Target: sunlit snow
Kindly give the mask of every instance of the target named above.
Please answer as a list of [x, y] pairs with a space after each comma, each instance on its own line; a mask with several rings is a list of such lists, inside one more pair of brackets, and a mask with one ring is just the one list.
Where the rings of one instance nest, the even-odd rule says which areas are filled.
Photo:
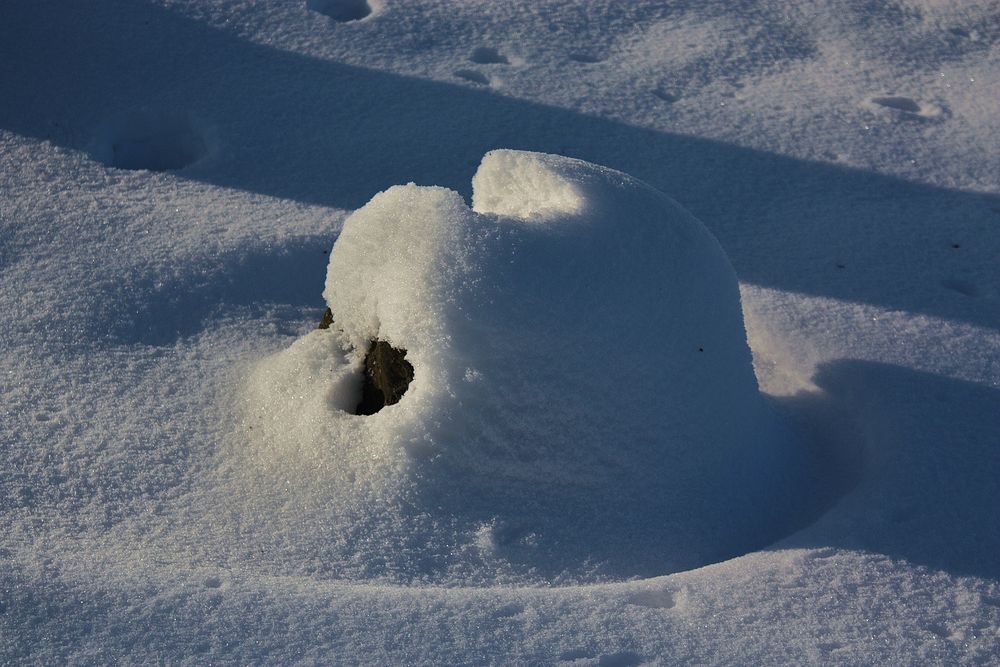
[[[996, 664], [1000, 649], [1000, 212], [1000, 7], [989, 1], [617, 2], [610, 0], [473, 3], [456, 0], [115, 0], [64, 2], [14, 0], [0, 11], [0, 664], [373, 664], [662, 665], [685, 664]], [[357, 415], [372, 340], [405, 352], [414, 375], [397, 402]], [[328, 306], [333, 325], [316, 330]]]

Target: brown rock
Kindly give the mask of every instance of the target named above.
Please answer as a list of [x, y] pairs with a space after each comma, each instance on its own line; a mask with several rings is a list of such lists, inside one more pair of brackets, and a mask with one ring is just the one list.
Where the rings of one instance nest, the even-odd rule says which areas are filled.
[[333, 322], [333, 317], [331, 309], [327, 307], [324, 312], [321, 320], [316, 329], [328, 329]]
[[362, 398], [355, 411], [359, 415], [372, 415], [388, 405], [393, 405], [399, 401], [407, 389], [414, 376], [413, 366], [405, 360], [406, 350], [394, 348], [387, 342], [378, 340], [372, 342], [365, 359], [365, 368]]

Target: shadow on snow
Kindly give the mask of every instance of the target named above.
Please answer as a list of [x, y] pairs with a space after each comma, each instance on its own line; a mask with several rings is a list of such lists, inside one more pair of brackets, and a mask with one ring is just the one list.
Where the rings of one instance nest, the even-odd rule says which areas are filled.
[[[44, 2], [6, 9], [0, 27], [0, 128], [86, 152], [108, 164], [180, 164], [187, 155], [206, 155], [176, 173], [180, 177], [315, 204], [355, 209], [388, 185], [412, 181], [449, 187], [469, 196], [471, 176], [484, 152], [501, 147], [561, 153], [618, 168], [670, 194], [704, 221], [722, 242], [743, 282], [1000, 328], [1000, 309], [982, 303], [1000, 288], [969, 275], [995, 261], [1000, 200], [741, 148], [713, 141], [653, 131], [471, 88], [406, 77], [310, 58], [254, 44], [139, 1], [115, 0], [98, 5]], [[844, 360], [821, 368], [817, 380], [827, 397], [790, 399], [788, 408], [811, 410], [829, 398], [865, 423], [866, 456], [856, 488], [839, 502], [864, 504], [856, 525], [824, 528], [820, 545], [809, 527], [781, 542], [780, 546], [839, 546], [868, 550], [959, 574], [999, 577], [1000, 534], [991, 513], [998, 505], [999, 450], [983, 419], [995, 421], [1000, 397], [995, 389], [886, 365]], [[214, 282], [140, 287], [111, 329], [121, 338], [159, 344], [195, 332], [222, 304], [253, 308], [250, 295], [263, 302], [317, 308], [330, 239], [305, 239], [298, 246], [225, 258]], [[145, 155], [134, 145], [119, 145], [135, 130], [154, 129], [161, 118], [173, 119], [163, 128], [181, 127], [189, 150], [177, 155]]]
[[[994, 328], [1000, 326], [1000, 309], [984, 302], [1000, 293], [994, 274], [974, 275], [977, 267], [990, 266], [999, 252], [1000, 198], [908, 183], [897, 179], [745, 149], [713, 141], [653, 131], [471, 88], [406, 77], [307, 57], [258, 45], [146, 3], [112, 0], [97, 7], [48, 2], [7, 9], [0, 30], [0, 128], [87, 152], [104, 164], [170, 166], [206, 152], [206, 156], [175, 173], [182, 177], [309, 203], [355, 209], [388, 185], [413, 181], [450, 187], [469, 196], [471, 177], [481, 156], [492, 148], [507, 147], [565, 154], [621, 169], [672, 195], [707, 224], [728, 252], [742, 281], [793, 291], [966, 321]], [[154, 133], [152, 147], [128, 142], [137, 127]], [[156, 153], [156, 146], [171, 146], [167, 132], [184, 130], [169, 154]], [[192, 136], [192, 127], [204, 127], [205, 137]]]

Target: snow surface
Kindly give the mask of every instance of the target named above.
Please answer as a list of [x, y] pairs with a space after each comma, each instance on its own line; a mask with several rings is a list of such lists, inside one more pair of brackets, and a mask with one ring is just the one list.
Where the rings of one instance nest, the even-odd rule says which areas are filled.
[[[183, 0], [5, 3], [0, 24], [0, 187], [0, 663], [68, 662], [470, 664], [997, 663], [1000, 650], [1000, 300], [1000, 10], [994, 2], [586, 2], [471, 3], [417, 0], [358, 3]], [[345, 462], [314, 446], [312, 425], [289, 419], [273, 438], [250, 433], [253, 397], [294, 411], [333, 412], [347, 385], [318, 395], [308, 373], [337, 363], [313, 329], [323, 309], [324, 274], [344, 220], [376, 195], [426, 197], [478, 229], [495, 219], [490, 243], [468, 247], [486, 282], [508, 276], [524, 295], [537, 273], [502, 274], [496, 252], [514, 237], [544, 250], [545, 229], [528, 234], [531, 219], [571, 214], [575, 191], [492, 181], [484, 192], [471, 182], [483, 154], [500, 147], [566, 155], [628, 173], [678, 201], [714, 234], [735, 268], [756, 379], [770, 406], [792, 429], [814, 491], [790, 496], [802, 523], [764, 522], [784, 537], [729, 542], [743, 554], [685, 571], [652, 560], [650, 535], [618, 536], [599, 527], [571, 549], [550, 548], [503, 522], [512, 508], [451, 481], [419, 445], [393, 460], [366, 458], [364, 447], [420, 397], [419, 375], [405, 401], [363, 421], [366, 435]], [[526, 461], [519, 484], [547, 494], [559, 476], [608, 482], [614, 467], [593, 465], [589, 448], [553, 474]], [[718, 546], [734, 537], [691, 514], [692, 535]], [[482, 305], [463, 320], [450, 310], [440, 322], [506, 324]], [[627, 505], [648, 486], [625, 483], [613, 502]], [[558, 309], [546, 321], [580, 337]], [[481, 369], [467, 386], [487, 392], [489, 376]], [[508, 379], [532, 368], [498, 362]], [[626, 256], [628, 248], [609, 243], [608, 256]], [[412, 533], [389, 530], [412, 517]], [[739, 404], [712, 413], [722, 423]], [[531, 314], [505, 305], [519, 323]]]
[[[348, 218], [331, 252], [325, 294], [334, 322], [330, 329], [314, 330], [263, 362], [251, 375], [244, 419], [252, 460], [270, 473], [308, 478], [321, 509], [269, 515], [256, 532], [274, 533], [273, 525], [296, 526], [295, 549], [307, 548], [331, 576], [445, 583], [570, 583], [680, 571], [740, 554], [772, 542], [817, 511], [823, 498], [808, 455], [758, 391], [744, 329], [736, 276], [716, 240], [697, 220], [663, 195], [623, 174], [573, 159], [527, 152], [492, 151], [475, 173], [472, 210], [455, 191], [412, 185], [389, 188]], [[369, 417], [357, 416], [364, 355], [377, 338], [405, 351], [415, 378], [401, 401]], [[379, 540], [345, 541], [338, 535], [379, 535]]]

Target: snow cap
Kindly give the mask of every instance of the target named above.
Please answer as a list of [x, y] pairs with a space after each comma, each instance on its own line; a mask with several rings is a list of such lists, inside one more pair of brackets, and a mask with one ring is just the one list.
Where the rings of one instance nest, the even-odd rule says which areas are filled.
[[[390, 543], [403, 540], [408, 515], [427, 522], [421, 543], [439, 545], [442, 570], [582, 573], [582, 567], [622, 576], [689, 567], [734, 554], [767, 534], [784, 494], [789, 438], [759, 395], [744, 330], [736, 276], [720, 245], [700, 222], [665, 195], [620, 172], [570, 158], [501, 149], [486, 154], [474, 178], [472, 209], [452, 190], [408, 184], [387, 189], [349, 217], [331, 253], [324, 295], [333, 315], [332, 329], [314, 332], [261, 365], [251, 389], [270, 418], [256, 431], [261, 455], [271, 466], [307, 461], [327, 479], [341, 506], [376, 503]], [[359, 396], [364, 355], [376, 339], [404, 351], [414, 378], [400, 401], [366, 417], [350, 413]]]

